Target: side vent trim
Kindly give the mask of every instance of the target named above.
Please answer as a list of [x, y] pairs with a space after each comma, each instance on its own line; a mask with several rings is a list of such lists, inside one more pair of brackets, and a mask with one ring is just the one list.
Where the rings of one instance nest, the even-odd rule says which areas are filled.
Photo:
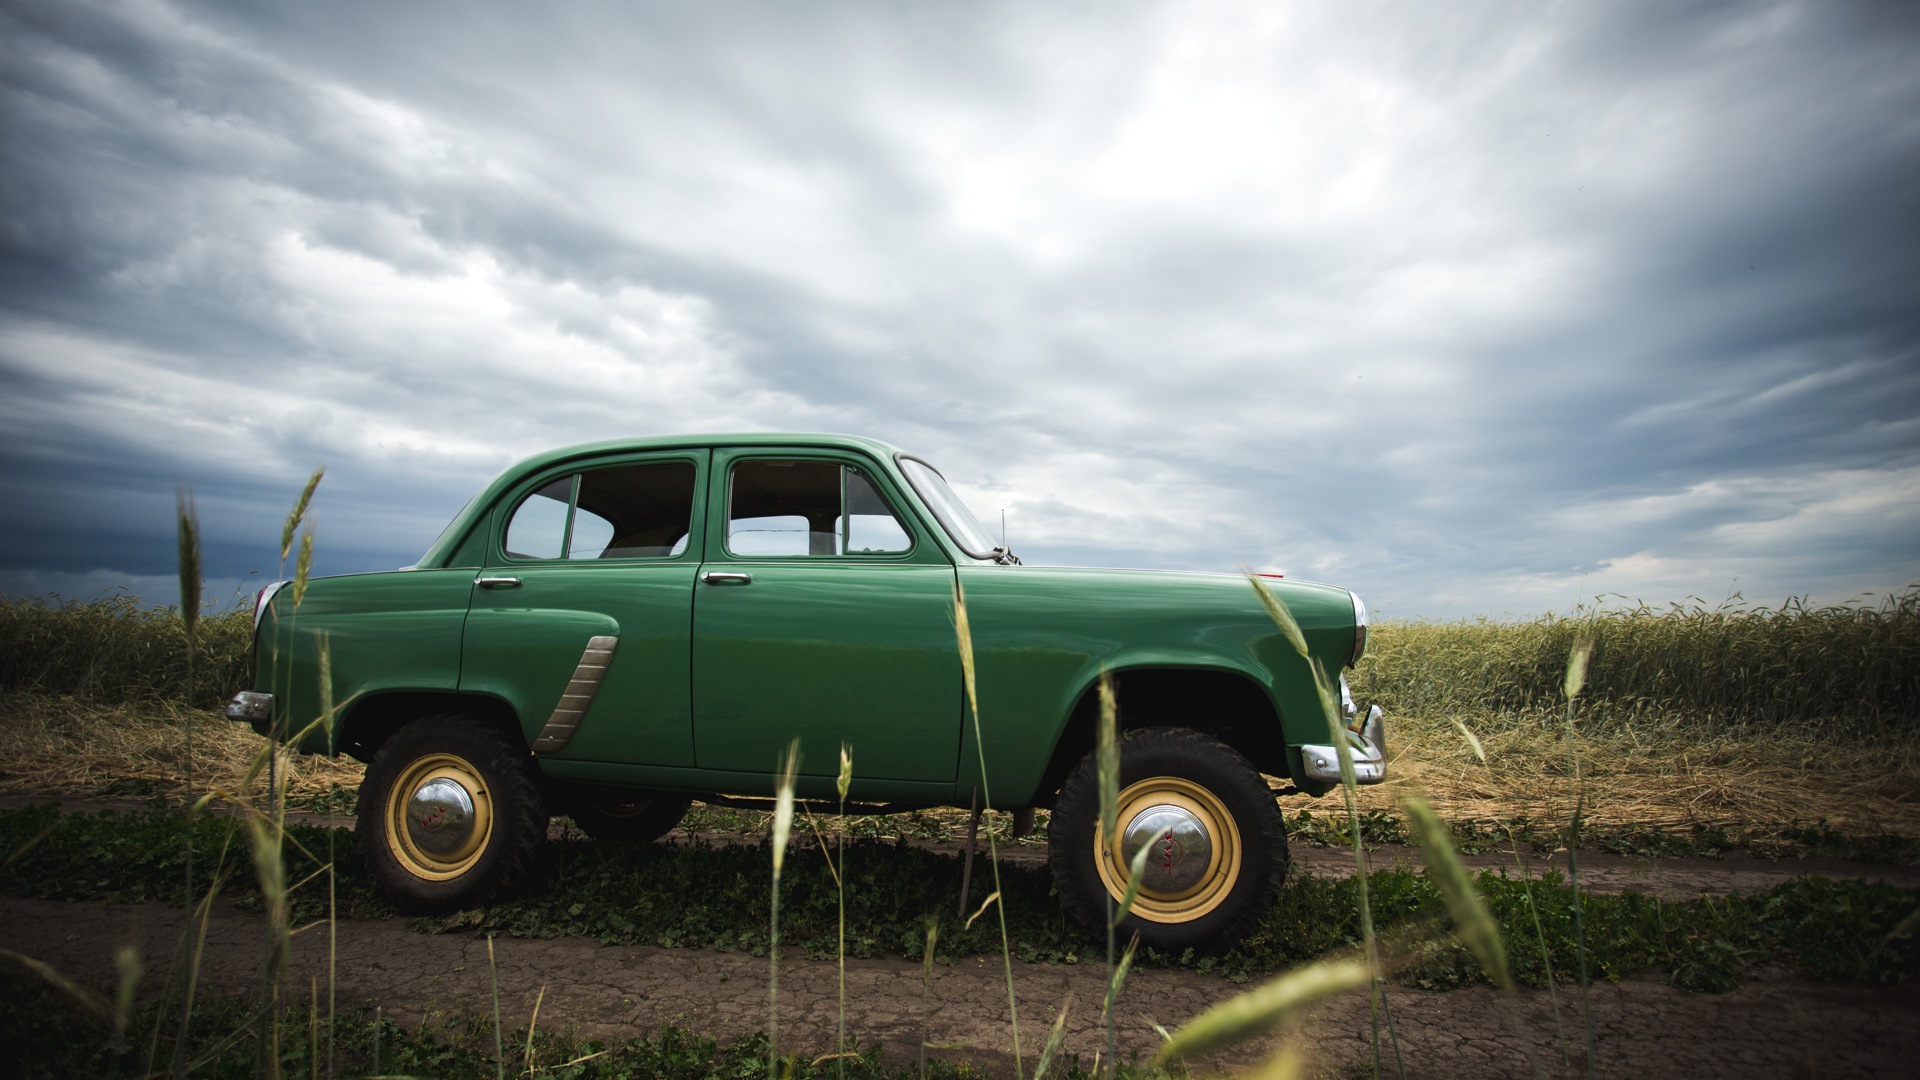
[[619, 638], [613, 636], [595, 636], [588, 640], [578, 665], [554, 710], [531, 749], [535, 754], [550, 754], [563, 749], [575, 735], [608, 671]]

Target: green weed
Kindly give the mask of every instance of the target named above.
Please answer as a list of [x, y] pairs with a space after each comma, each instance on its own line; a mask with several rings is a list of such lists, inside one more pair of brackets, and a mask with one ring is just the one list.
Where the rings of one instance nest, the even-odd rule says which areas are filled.
[[[1817, 979], [1895, 985], [1920, 980], [1920, 940], [1892, 932], [1920, 902], [1920, 890], [1808, 876], [1759, 893], [1679, 903], [1637, 894], [1583, 894], [1594, 978], [1615, 979], [1656, 970], [1689, 989], [1712, 989], [1715, 978], [1738, 979], [1767, 962], [1794, 967]], [[414, 923], [423, 931], [585, 938], [611, 943], [710, 948], [760, 954], [768, 948], [768, 847], [756, 845], [620, 846], [554, 843], [544, 887], [513, 901]], [[64, 815], [49, 806], [0, 811], [0, 850], [26, 849], [0, 873], [0, 894], [56, 900], [176, 901], [188, 827], [201, 851], [217, 851], [225, 823], [159, 807], [131, 814]], [[952, 910], [961, 868], [957, 857], [855, 839], [845, 849], [847, 956], [923, 958], [930, 918], [938, 928], [933, 960], [946, 963], [1000, 951], [999, 935], [981, 922], [968, 929]], [[1295, 873], [1266, 921], [1238, 946], [1218, 956], [1169, 955], [1141, 949], [1134, 966], [1189, 968], [1244, 981], [1361, 945], [1356, 881]], [[1542, 985], [1549, 964], [1564, 977], [1575, 957], [1572, 893], [1563, 875], [1553, 871], [1528, 882], [1488, 869], [1473, 877], [1508, 945], [1510, 967], [1518, 984]], [[1045, 870], [1003, 867], [1010, 949], [1029, 962], [1095, 963], [1105, 944], [1063, 916]], [[824, 961], [839, 954], [840, 903], [830, 863], [818, 850], [795, 849], [783, 871], [781, 939]], [[1370, 907], [1382, 933], [1446, 917], [1445, 900], [1425, 875], [1384, 868], [1368, 875]], [[396, 913], [375, 894], [354, 845], [343, 836], [338, 861], [339, 918], [392, 918]], [[1443, 951], [1399, 974], [1400, 981], [1441, 989], [1483, 981], [1470, 955]], [[287, 874], [297, 880], [320, 868], [308, 853], [325, 852], [327, 829], [288, 825]], [[325, 917], [325, 897], [294, 892], [287, 903], [296, 922]], [[248, 908], [262, 905], [258, 884], [241, 875], [227, 881], [224, 894]], [[1700, 941], [1729, 941], [1738, 956], [1701, 955]]]

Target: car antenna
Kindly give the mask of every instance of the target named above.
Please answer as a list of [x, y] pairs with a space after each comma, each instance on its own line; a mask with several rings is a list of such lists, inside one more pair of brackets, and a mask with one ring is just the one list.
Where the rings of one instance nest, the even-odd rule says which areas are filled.
[[1002, 528], [1001, 545], [993, 549], [993, 556], [996, 562], [1002, 565], [1018, 565], [1022, 562], [1018, 557], [1013, 555], [1006, 541], [1006, 528], [1005, 507], [1001, 508], [1001, 524]]

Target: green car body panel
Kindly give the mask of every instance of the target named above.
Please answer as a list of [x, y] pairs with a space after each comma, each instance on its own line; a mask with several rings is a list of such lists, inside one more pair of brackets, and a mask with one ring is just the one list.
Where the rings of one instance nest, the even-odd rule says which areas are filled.
[[[841, 745], [852, 748], [854, 800], [969, 806], [984, 772], [995, 807], [1046, 805], [1068, 767], [1089, 747], [1093, 695], [1103, 672], [1118, 676], [1125, 724], [1130, 688], [1184, 688], [1140, 707], [1153, 722], [1219, 732], [1261, 770], [1317, 795], [1330, 785], [1304, 768], [1300, 747], [1332, 742], [1311, 666], [1286, 642], [1243, 575], [1027, 566], [963, 548], [903, 471], [894, 446], [850, 436], [756, 434], [622, 440], [558, 449], [511, 466], [476, 496], [412, 569], [310, 580], [297, 606], [291, 588], [269, 590], [257, 615], [256, 712], [228, 712], [317, 753], [368, 756], [403, 722], [427, 714], [484, 713], [514, 727], [548, 780], [655, 791], [764, 796], [772, 791], [779, 756], [796, 737], [802, 749], [797, 794], [831, 799]], [[784, 483], [835, 476], [843, 491], [838, 540], [811, 522], [813, 553], [750, 551], [748, 532], [729, 535], [740, 479], [758, 466], [766, 505], [777, 510]], [[622, 469], [644, 471], [650, 499], [686, 499], [684, 536], [644, 536], [629, 551], [612, 539], [599, 557], [569, 557], [586, 526], [585, 491], [614, 485]], [[1289, 580], [1264, 582], [1298, 619], [1311, 653], [1331, 679], [1356, 658], [1364, 610], [1346, 589]], [[953, 617], [955, 586], [964, 591], [976, 661], [980, 740], [968, 710]], [[510, 553], [543, 506], [568, 523], [529, 556]], [[308, 727], [321, 716], [319, 642], [327, 643], [335, 722]], [[859, 520], [885, 526], [882, 540], [854, 549], [855, 502], [869, 508]]]

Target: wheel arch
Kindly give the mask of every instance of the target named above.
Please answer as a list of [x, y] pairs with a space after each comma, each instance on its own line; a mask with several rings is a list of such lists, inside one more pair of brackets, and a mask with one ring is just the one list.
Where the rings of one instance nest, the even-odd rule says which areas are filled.
[[334, 752], [347, 755], [362, 762], [369, 762], [385, 741], [412, 720], [440, 714], [459, 714], [472, 722], [498, 729], [515, 744], [525, 747], [526, 741], [519, 719], [507, 702], [494, 696], [443, 691], [392, 691], [364, 698], [345, 711], [334, 740]]
[[[1118, 725], [1122, 732], [1155, 727], [1178, 727], [1202, 732], [1234, 748], [1262, 773], [1288, 778], [1287, 745], [1277, 710], [1265, 687], [1248, 673], [1233, 667], [1146, 662], [1110, 671], [1115, 687]], [[1042, 776], [1033, 803], [1048, 806], [1074, 765], [1094, 747], [1100, 713], [1098, 676], [1084, 686], [1070, 710]]]

